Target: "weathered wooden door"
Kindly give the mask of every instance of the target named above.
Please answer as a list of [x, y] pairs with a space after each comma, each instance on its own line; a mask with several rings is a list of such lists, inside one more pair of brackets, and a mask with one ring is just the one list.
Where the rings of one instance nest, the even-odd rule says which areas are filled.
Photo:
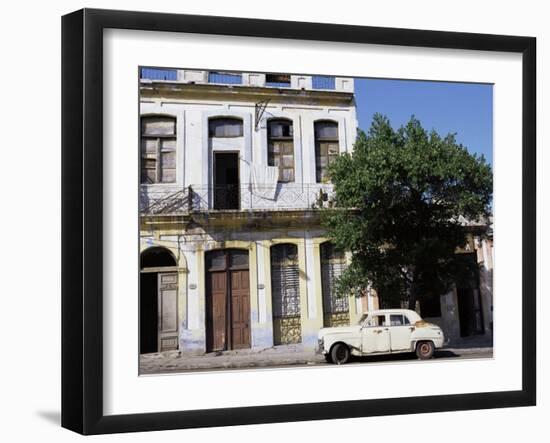
[[248, 261], [248, 251], [235, 249], [210, 251], [206, 256], [207, 280], [206, 306], [207, 352], [246, 348], [250, 348], [250, 291]]
[[250, 315], [249, 277], [249, 270], [239, 270], [237, 271], [230, 271], [231, 291], [231, 327], [232, 349], [250, 348], [250, 336], [249, 319]]
[[226, 349], [227, 309], [227, 275], [226, 271], [220, 271], [218, 272], [210, 272], [208, 275], [207, 294], [207, 345], [208, 351], [218, 351]]
[[177, 287], [178, 275], [175, 273], [158, 273], [158, 348], [160, 352], [171, 350], [176, 350], [178, 347], [178, 326]]

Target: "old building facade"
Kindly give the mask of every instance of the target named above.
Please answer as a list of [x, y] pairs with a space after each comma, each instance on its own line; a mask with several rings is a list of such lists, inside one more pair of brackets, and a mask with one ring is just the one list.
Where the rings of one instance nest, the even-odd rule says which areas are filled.
[[[295, 344], [313, 349], [320, 327], [355, 323], [367, 310], [379, 307], [375, 292], [367, 289], [362, 297], [335, 297], [332, 284], [347, 264], [350, 255], [335, 250], [324, 234], [320, 221], [320, 209], [329, 204], [332, 188], [326, 177], [328, 165], [342, 152], [351, 152], [357, 131], [357, 122], [353, 79], [336, 77], [142, 68], [140, 83], [140, 141], [141, 145], [140, 228], [140, 353], [174, 350], [194, 354], [243, 349], [260, 349], [280, 345]], [[449, 335], [456, 335], [460, 288], [442, 297], [440, 310], [426, 308]], [[476, 300], [482, 301], [467, 312], [469, 316], [481, 315], [483, 333], [488, 328], [493, 289], [479, 292], [489, 280], [483, 272]], [[479, 262], [492, 266], [484, 257], [488, 246], [476, 237], [471, 251]]]
[[332, 284], [349, 257], [334, 250], [324, 237], [320, 224], [319, 209], [328, 202], [332, 189], [326, 178], [327, 166], [339, 153], [351, 151], [357, 132], [353, 79], [315, 76], [155, 69], [142, 69], [140, 85], [141, 175], [140, 195], [141, 293], [141, 353], [175, 349], [196, 354], [234, 349], [259, 349], [276, 345], [297, 344], [313, 348], [320, 327], [356, 321], [368, 306], [368, 297], [341, 299], [332, 294]]

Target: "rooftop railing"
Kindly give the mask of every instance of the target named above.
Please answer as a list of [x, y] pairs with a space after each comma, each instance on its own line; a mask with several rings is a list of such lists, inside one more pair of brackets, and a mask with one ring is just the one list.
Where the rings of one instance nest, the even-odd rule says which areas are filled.
[[141, 68], [140, 77], [141, 79], [158, 80], [162, 80], [177, 81], [177, 70], [173, 69], [159, 68]]
[[336, 86], [335, 83], [335, 79], [334, 77], [326, 76], [312, 76], [312, 88], [315, 89], [321, 89], [334, 90]]
[[242, 75], [240, 74], [229, 73], [213, 72], [208, 72], [208, 83], [229, 84], [242, 84]]

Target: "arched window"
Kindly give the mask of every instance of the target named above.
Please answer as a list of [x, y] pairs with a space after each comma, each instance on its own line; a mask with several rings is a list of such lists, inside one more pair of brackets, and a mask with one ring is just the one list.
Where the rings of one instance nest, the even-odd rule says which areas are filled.
[[339, 154], [339, 147], [338, 124], [332, 121], [319, 121], [314, 124], [315, 142], [316, 174], [316, 181], [320, 183], [328, 181], [328, 168], [331, 163], [334, 162]]
[[147, 184], [156, 183], [174, 183], [176, 180], [176, 118], [165, 116], [143, 116], [141, 119], [141, 183]]
[[223, 138], [234, 137], [239, 137], [243, 136], [243, 122], [240, 118], [226, 117], [221, 117], [219, 118], [213, 118], [209, 120], [209, 137]]
[[328, 327], [349, 325], [349, 304], [347, 295], [337, 295], [335, 288], [335, 283], [346, 267], [346, 258], [344, 252], [336, 249], [331, 242], [326, 242], [321, 245], [320, 251], [321, 255], [321, 274], [324, 326]]
[[271, 247], [271, 277], [272, 299], [274, 344], [288, 344], [301, 342], [300, 294], [299, 285], [299, 270], [297, 246], [293, 244], [280, 244]]
[[268, 166], [277, 166], [279, 169], [279, 182], [293, 182], [295, 179], [294, 146], [293, 139], [293, 125], [291, 120], [279, 119], [268, 121]]

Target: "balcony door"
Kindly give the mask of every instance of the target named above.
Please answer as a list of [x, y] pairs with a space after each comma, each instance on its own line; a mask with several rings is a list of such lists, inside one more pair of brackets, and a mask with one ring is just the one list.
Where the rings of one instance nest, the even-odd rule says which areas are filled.
[[214, 197], [214, 209], [239, 209], [239, 153], [214, 152], [214, 187], [213, 191]]

